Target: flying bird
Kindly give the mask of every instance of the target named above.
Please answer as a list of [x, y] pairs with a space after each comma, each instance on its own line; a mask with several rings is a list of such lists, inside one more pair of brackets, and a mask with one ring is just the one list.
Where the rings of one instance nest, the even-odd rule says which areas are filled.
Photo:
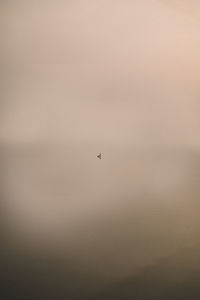
[[97, 156], [97, 158], [102, 159], [102, 153], [99, 153]]

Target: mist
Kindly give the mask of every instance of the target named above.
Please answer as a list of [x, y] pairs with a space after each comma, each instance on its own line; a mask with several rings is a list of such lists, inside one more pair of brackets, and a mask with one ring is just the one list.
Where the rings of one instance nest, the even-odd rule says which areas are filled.
[[[2, 41], [1, 62], [1, 105], [0, 138], [2, 170], [1, 175], [1, 229], [3, 289], [10, 300], [9, 288], [15, 297], [27, 299], [100, 299], [165, 299], [178, 299], [185, 295], [186, 299], [198, 299], [200, 278], [199, 249], [199, 212], [200, 138], [199, 103], [200, 27], [197, 1], [155, 1], [151, 0], [119, 1], [76, 1], [61, 2], [1, 2]], [[103, 152], [102, 161], [97, 158], [98, 152]], [[28, 279], [31, 283], [28, 289], [25, 283]]]

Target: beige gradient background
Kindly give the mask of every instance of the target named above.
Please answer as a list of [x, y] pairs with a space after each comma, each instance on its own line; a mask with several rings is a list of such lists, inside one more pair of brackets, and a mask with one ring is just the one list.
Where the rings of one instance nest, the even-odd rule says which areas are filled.
[[[151, 265], [159, 258], [177, 253], [181, 256], [183, 249], [188, 248], [199, 253], [199, 202], [200, 190], [198, 185], [200, 172], [200, 89], [200, 1], [135, 0], [99, 1], [28, 1], [1, 1], [1, 96], [0, 140], [3, 165], [2, 172], [2, 209], [7, 240], [15, 241], [12, 247], [29, 248], [46, 253], [55, 253], [69, 257], [82, 268], [107, 280], [123, 278], [137, 273], [140, 268]], [[189, 257], [189, 264], [198, 266], [199, 255]], [[103, 151], [103, 158], [100, 162], [95, 156]]]

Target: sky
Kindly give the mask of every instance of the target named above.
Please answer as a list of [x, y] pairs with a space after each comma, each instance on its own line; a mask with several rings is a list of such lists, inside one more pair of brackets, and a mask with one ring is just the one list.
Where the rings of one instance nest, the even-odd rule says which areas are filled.
[[[200, 48], [199, 1], [140, 0], [62, 1], [29, 1], [0, 2], [1, 36], [1, 101], [0, 138], [2, 167], [2, 199], [3, 231], [6, 238], [5, 246], [15, 255], [17, 251], [31, 255], [48, 255], [53, 259], [58, 256], [71, 263], [71, 276], [79, 270], [83, 276], [95, 278], [97, 284], [104, 282], [108, 285], [117, 281], [123, 292], [127, 278], [133, 278], [144, 287], [146, 283], [144, 274], [150, 266], [159, 277], [161, 273], [168, 278], [176, 264], [180, 270], [174, 280], [184, 280], [180, 274], [184, 273], [185, 287], [189, 283], [195, 271], [199, 271], [199, 202], [200, 191], [198, 186], [200, 150], [199, 92]], [[98, 152], [103, 152], [103, 160], [97, 160]], [[166, 269], [168, 259], [171, 269]], [[63, 264], [63, 270], [69, 270]]]

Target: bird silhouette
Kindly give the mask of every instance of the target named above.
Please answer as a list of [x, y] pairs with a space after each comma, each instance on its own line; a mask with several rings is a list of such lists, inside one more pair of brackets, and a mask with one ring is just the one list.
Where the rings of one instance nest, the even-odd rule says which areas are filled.
[[102, 159], [102, 153], [99, 153], [97, 156], [97, 158]]

